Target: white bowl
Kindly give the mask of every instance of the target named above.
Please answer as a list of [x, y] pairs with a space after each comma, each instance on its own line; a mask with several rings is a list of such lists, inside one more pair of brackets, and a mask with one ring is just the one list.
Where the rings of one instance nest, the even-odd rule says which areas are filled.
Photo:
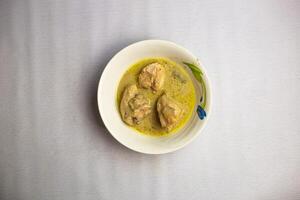
[[[171, 152], [182, 148], [196, 138], [205, 126], [210, 114], [211, 102], [211, 95], [210, 84], [205, 70], [196, 57], [190, 52], [184, 48], [172, 42], [160, 40], [145, 40], [130, 45], [118, 52], [109, 62], [106, 66], [102, 74], [98, 87], [98, 106], [101, 117], [106, 127], [115, 139], [125, 146], [138, 152], [150, 154], [161, 154]], [[148, 57], [164, 57], [181, 64], [188, 72], [194, 81], [197, 97], [197, 102], [200, 102], [200, 98], [202, 85], [195, 78], [190, 69], [182, 63], [185, 62], [196, 64], [200, 69], [203, 72], [202, 79], [206, 87], [206, 104], [205, 109], [207, 117], [202, 120], [199, 119], [195, 106], [195, 111], [191, 118], [183, 128], [177, 132], [168, 136], [156, 137], [144, 135], [128, 127], [122, 120], [118, 111], [118, 106], [116, 101], [117, 87], [122, 76], [128, 68], [130, 66], [140, 60]]]

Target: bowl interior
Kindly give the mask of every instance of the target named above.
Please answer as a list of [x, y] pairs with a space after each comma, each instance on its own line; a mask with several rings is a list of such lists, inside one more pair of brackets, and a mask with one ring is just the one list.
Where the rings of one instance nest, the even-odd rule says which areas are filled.
[[[202, 121], [198, 118], [195, 112], [187, 124], [178, 132], [169, 136], [157, 137], [149, 136], [141, 134], [129, 127], [123, 122], [119, 113], [116, 98], [117, 90], [119, 82], [122, 76], [128, 68], [128, 67], [142, 59], [152, 57], [163, 57], [168, 58], [182, 65], [183, 61], [191, 63], [198, 63], [198, 65], [203, 71], [204, 75], [203, 78], [206, 84], [207, 96], [207, 107], [206, 111], [208, 116], [210, 109], [210, 94], [209, 83], [205, 71], [198, 61], [196, 57], [192, 55], [189, 51], [171, 42], [158, 40], [147, 40], [145, 41], [137, 42], [125, 48], [118, 53], [110, 60], [102, 74], [98, 89], [98, 106], [103, 122], [111, 134], [121, 143], [131, 149], [139, 152], [153, 154], [158, 154], [170, 152], [178, 149], [184, 146], [194, 139], [196, 135], [200, 133], [208, 118]], [[188, 69], [186, 69], [189, 73], [194, 82], [199, 102], [200, 90], [198, 83]]]

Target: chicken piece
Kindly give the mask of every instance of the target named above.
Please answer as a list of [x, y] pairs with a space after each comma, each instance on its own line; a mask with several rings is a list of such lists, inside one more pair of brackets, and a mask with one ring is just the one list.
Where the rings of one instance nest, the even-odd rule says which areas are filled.
[[160, 122], [162, 127], [167, 129], [169, 131], [175, 127], [178, 123], [181, 118], [183, 113], [183, 109], [180, 107], [179, 103], [169, 97], [165, 94], [164, 94], [158, 99], [157, 104], [157, 109]]
[[139, 84], [144, 88], [150, 88], [155, 92], [159, 91], [162, 87], [165, 79], [165, 69], [162, 64], [156, 63], [152, 63], [144, 67], [139, 75]]
[[120, 105], [120, 110], [123, 121], [127, 123], [129, 125], [139, 124], [147, 115], [151, 113], [150, 100], [145, 97], [141, 94], [138, 93], [138, 90], [136, 85], [130, 85], [124, 91]]

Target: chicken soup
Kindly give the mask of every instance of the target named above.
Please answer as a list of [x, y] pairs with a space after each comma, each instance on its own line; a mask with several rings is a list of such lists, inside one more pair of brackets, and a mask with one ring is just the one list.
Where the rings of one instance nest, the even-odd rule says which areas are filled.
[[117, 103], [122, 120], [129, 126], [141, 133], [153, 136], [161, 136], [170, 134], [176, 132], [186, 124], [191, 117], [195, 107], [196, 97], [194, 85], [191, 78], [182, 66], [166, 58], [148, 58], [139, 61], [128, 68], [120, 80], [117, 92]]

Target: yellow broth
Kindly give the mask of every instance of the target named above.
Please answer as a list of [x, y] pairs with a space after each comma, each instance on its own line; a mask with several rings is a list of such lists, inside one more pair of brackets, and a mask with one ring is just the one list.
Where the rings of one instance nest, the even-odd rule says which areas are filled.
[[[138, 132], [148, 135], [155, 136], [161, 136], [170, 134], [176, 132], [186, 124], [192, 115], [194, 111], [196, 98], [195, 89], [192, 81], [190, 77], [183, 67], [176, 63], [168, 59], [164, 58], [148, 58], [140, 61], [132, 65], [125, 73], [120, 80], [117, 92], [117, 101], [118, 109], [120, 106], [120, 102], [122, 98], [122, 94], [126, 87], [131, 84], [136, 84], [138, 87], [141, 94], [150, 99], [152, 111], [141, 123], [133, 126]], [[167, 130], [161, 127], [156, 108], [156, 102], [163, 92], [166, 92], [167, 95], [179, 102], [184, 111], [184, 113], [180, 121], [171, 131], [167, 131]], [[141, 70], [146, 66], [155, 62], [160, 63], [165, 67], [166, 75], [165, 81], [162, 89], [154, 94], [151, 89], [145, 89], [140, 87], [138, 83], [138, 77]]]

